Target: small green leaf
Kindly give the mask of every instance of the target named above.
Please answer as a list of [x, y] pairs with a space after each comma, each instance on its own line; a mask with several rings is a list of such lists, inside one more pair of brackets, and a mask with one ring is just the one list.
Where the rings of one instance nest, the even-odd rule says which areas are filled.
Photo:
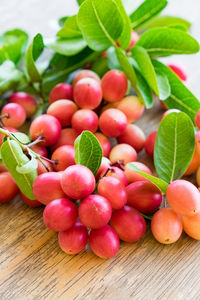
[[98, 74], [101, 78], [108, 70], [109, 72], [108, 63], [108, 58], [106, 57], [101, 57], [94, 61], [94, 64], [93, 62], [92, 66], [91, 70]]
[[108, 65], [109, 69], [116, 69], [120, 70], [122, 69], [120, 65], [119, 61], [116, 54], [115, 47], [110, 47], [107, 51]]
[[195, 142], [195, 134], [194, 127], [190, 118], [184, 113], [180, 112], [181, 113], [174, 113], [168, 114], [161, 122], [157, 134], [154, 153], [154, 161], [157, 172], [160, 178], [169, 183], [173, 181], [182, 177], [188, 167], [191, 160], [194, 152]]
[[82, 51], [85, 47], [86, 49], [87, 44], [84, 39], [80, 36], [81, 37], [69, 38], [64, 39], [64, 38], [57, 39], [46, 46], [58, 53], [62, 55], [71, 56], [75, 55]]
[[29, 136], [24, 133], [20, 132], [13, 133], [11, 132], [9, 133], [13, 136], [23, 144], [27, 144], [30, 143], [31, 140], [30, 140]]
[[81, 31], [85, 40], [90, 48], [96, 51], [103, 51], [108, 48], [112, 45], [115, 45], [116, 40], [121, 36], [123, 29], [123, 20], [121, 16], [120, 12], [117, 6], [114, 1], [110, 0], [85, 0], [81, 6], [78, 13], [78, 24]]
[[81, 164], [87, 167], [92, 171], [95, 176], [100, 166], [102, 158], [102, 149], [99, 142], [95, 136], [89, 131], [83, 131], [78, 137], [75, 141], [75, 161], [77, 164]]
[[61, 37], [62, 38], [70, 38], [81, 37], [82, 35], [80, 30], [78, 26], [77, 19], [77, 15], [73, 15], [75, 16], [69, 17], [65, 20], [63, 28], [58, 31], [57, 36]]
[[29, 78], [30, 78], [32, 82], [41, 82], [42, 78], [40, 73], [36, 65], [36, 62], [39, 57], [43, 51], [44, 50], [44, 46], [43, 39], [41, 34], [37, 34], [34, 38], [26, 53], [25, 59], [26, 67], [27, 74]]
[[135, 68], [136, 78], [136, 82], [137, 94], [143, 103], [145, 104], [146, 108], [151, 108], [153, 104], [153, 96], [150, 88], [146, 81], [140, 73]]
[[150, 0], [152, 1], [146, 0], [130, 15], [131, 22], [132, 24], [132, 28], [135, 29], [139, 27], [143, 24], [149, 20], [154, 16], [158, 14], [160, 11], [164, 9], [167, 4], [167, 1], [165, 0]]
[[151, 56], [166, 56], [174, 54], [190, 54], [195, 53], [199, 51], [199, 45], [197, 41], [191, 36], [187, 33], [178, 29], [161, 27], [157, 28], [150, 29], [141, 35], [136, 45], [145, 48]]
[[17, 69], [16, 68], [15, 64], [11, 61], [7, 60], [0, 65], [0, 94], [2, 94], [7, 91], [16, 88], [23, 76], [23, 73]]
[[170, 96], [171, 90], [171, 89], [168, 78], [167, 77], [160, 69], [155, 67], [155, 70], [156, 76], [159, 92], [157, 96], [158, 96], [160, 100], [165, 100]]
[[129, 168], [134, 170], [139, 174], [143, 176], [150, 181], [164, 194], [165, 194], [168, 186], [168, 183], [165, 181], [159, 178], [148, 174], [140, 171], [134, 164], [135, 163], [128, 163], [128, 165], [127, 165]]
[[77, 2], [80, 6], [85, 0], [77, 0]]
[[192, 94], [179, 78], [175, 75], [173, 71], [165, 65], [160, 62], [156, 60], [152, 60], [152, 62], [155, 68], [167, 76], [171, 89], [171, 93], [169, 97], [165, 102], [168, 108], [175, 108], [180, 110], [188, 114], [191, 118], [194, 123], [194, 119], [197, 112], [200, 108], [200, 103], [198, 99]]
[[37, 169], [38, 165], [38, 162], [34, 155], [31, 155], [31, 159], [26, 163], [22, 165], [17, 165], [16, 170], [18, 173], [23, 174], [28, 174]]
[[62, 28], [64, 26], [65, 22], [69, 17], [70, 16], [65, 16], [58, 19], [58, 23]]
[[34, 181], [37, 176], [37, 171], [35, 170], [27, 174], [21, 174], [16, 171], [17, 166], [23, 165], [29, 162], [29, 161], [28, 157], [24, 154], [21, 148], [17, 142], [13, 140], [6, 140], [1, 147], [1, 151], [2, 159], [15, 181], [22, 193], [30, 199], [34, 200], [35, 199], [33, 194], [32, 187]]

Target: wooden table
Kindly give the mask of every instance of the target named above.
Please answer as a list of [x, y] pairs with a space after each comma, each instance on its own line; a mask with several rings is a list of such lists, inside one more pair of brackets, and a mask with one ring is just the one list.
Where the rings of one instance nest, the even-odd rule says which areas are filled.
[[[57, 240], [57, 234], [45, 228], [42, 218], [42, 208], [30, 209], [18, 198], [8, 204], [0, 205], [0, 300], [38, 300], [61, 299], [70, 300], [76, 299], [83, 300], [118, 300], [139, 299], [152, 300], [156, 299], [165, 300], [171, 300], [200, 299], [200, 243], [191, 239], [184, 234], [176, 244], [164, 246], [155, 241], [149, 229], [143, 239], [133, 244], [121, 243], [120, 250], [115, 258], [108, 260], [103, 260], [93, 255], [89, 249], [85, 252], [75, 256], [69, 256], [60, 250]], [[16, 26], [28, 27], [33, 35], [36, 31], [49, 32], [47, 21], [63, 15], [65, 6], [66, 15], [76, 9], [72, 1], [60, 0], [56, 1], [40, 0], [21, 1], [13, 0], [1, 0], [1, 15], [0, 22], [2, 30]], [[176, 12], [183, 16], [189, 14], [190, 19], [198, 17], [200, 4], [198, 0], [187, 1], [179, 0], [171, 1], [168, 11], [173, 14]], [[190, 77], [188, 84], [196, 94], [200, 94], [199, 76], [200, 68], [200, 55], [180, 58], [188, 68]], [[145, 130], [146, 134], [156, 128], [162, 112], [158, 106], [145, 113], [139, 124]], [[196, 18], [194, 34], [198, 37], [200, 25]], [[144, 160], [151, 166], [151, 162], [145, 156]], [[177, 8], [181, 6], [181, 11]]]

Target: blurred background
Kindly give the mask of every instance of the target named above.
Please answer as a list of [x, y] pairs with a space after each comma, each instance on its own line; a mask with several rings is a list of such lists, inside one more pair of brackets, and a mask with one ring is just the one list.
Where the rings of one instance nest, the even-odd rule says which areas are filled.
[[[16, 27], [21, 28], [29, 32], [32, 36], [39, 32], [43, 34], [46, 37], [52, 37], [58, 29], [57, 21], [59, 17], [72, 15], [77, 12], [78, 6], [75, 0], [8, 0], [1, 0], [0, 11], [1, 18], [0, 19], [0, 29], [1, 33], [6, 30]], [[168, 0], [168, 4], [163, 13], [165, 14], [176, 15], [187, 19], [192, 23], [191, 32], [194, 37], [200, 42], [200, 19], [199, 15], [200, 9], [200, 0]], [[200, 53], [193, 55], [186, 55], [174, 56], [169, 58], [165, 58], [164, 61], [171, 62], [175, 62], [185, 67], [188, 74], [188, 78], [187, 85], [200, 100]], [[142, 2], [141, 0], [124, 0], [128, 11], [130, 12]]]

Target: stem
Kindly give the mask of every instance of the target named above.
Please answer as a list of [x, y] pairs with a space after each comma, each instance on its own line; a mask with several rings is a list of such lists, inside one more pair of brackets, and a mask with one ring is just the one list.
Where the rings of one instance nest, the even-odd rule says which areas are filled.
[[39, 143], [44, 141], [43, 136], [39, 136], [36, 140], [26, 145], [29, 147], [31, 147]]

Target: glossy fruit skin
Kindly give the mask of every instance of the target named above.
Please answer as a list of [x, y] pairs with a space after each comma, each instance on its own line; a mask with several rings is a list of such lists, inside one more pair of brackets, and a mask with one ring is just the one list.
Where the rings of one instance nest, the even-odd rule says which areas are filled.
[[64, 171], [62, 175], [61, 182], [62, 188], [68, 197], [76, 200], [77, 199], [81, 199], [86, 197], [91, 194], [94, 190], [96, 182], [95, 183], [95, 178], [92, 172], [86, 167], [82, 165], [77, 164], [69, 167]]
[[179, 77], [182, 81], [186, 81], [187, 79], [187, 75], [185, 71], [179, 66], [174, 64], [168, 64], [168, 67]]
[[100, 81], [100, 79], [98, 75], [94, 72], [90, 70], [86, 69], [79, 71], [75, 76], [73, 82], [73, 86], [75, 86], [78, 81], [84, 78], [91, 78], [95, 80], [99, 83]]
[[137, 241], [145, 234], [146, 230], [146, 225], [145, 221], [143, 217], [139, 212], [138, 210], [127, 205], [122, 208], [122, 209], [114, 211], [110, 222], [111, 226], [113, 227], [117, 234], [120, 240], [122, 240], [128, 242], [135, 242]]
[[66, 196], [61, 187], [61, 173], [52, 172], [48, 172], [40, 175], [36, 178], [33, 184], [33, 193], [36, 199], [43, 204], [46, 205], [53, 200], [61, 198], [65, 198]]
[[1, 115], [8, 115], [9, 117], [2, 118], [2, 120], [5, 126], [14, 127], [14, 128], [18, 128], [23, 125], [26, 119], [26, 113], [23, 107], [20, 105], [16, 103], [9, 103], [5, 105], [1, 111]]
[[200, 214], [196, 214], [196, 215], [188, 217], [185, 216], [182, 218], [183, 226], [184, 231], [191, 237], [194, 239], [199, 240], [200, 240]]
[[128, 180], [123, 170], [117, 167], [113, 166], [111, 166], [108, 172], [107, 170], [106, 170], [102, 172], [101, 177], [105, 176], [107, 177], [111, 176], [116, 178], [125, 186], [129, 185], [128, 184]]
[[56, 101], [62, 99], [74, 100], [73, 99], [73, 88], [70, 84], [64, 83], [59, 83], [61, 84], [57, 84], [51, 91], [49, 97], [49, 103], [51, 104]]
[[[128, 183], [133, 183], [137, 181], [148, 181], [149, 183], [149, 180], [144, 177], [136, 172], [136, 171], [130, 168], [127, 163], [127, 165], [125, 167], [124, 172], [128, 180]], [[134, 162], [134, 166], [136, 166], [141, 172], [148, 173], [146, 174], [152, 175], [152, 173], [150, 169], [144, 164], [140, 162]]]
[[32, 200], [28, 198], [22, 193], [20, 191], [20, 195], [23, 202], [28, 206], [32, 208], [41, 207], [42, 205], [42, 203], [36, 200]]
[[199, 131], [200, 129], [200, 111], [199, 109], [195, 117], [195, 124]]
[[78, 107], [73, 101], [69, 100], [58, 100], [50, 105], [47, 111], [47, 114], [51, 115], [57, 118], [59, 121], [62, 127], [66, 127], [71, 125], [72, 115], [73, 117], [74, 113], [78, 110]]
[[100, 195], [96, 194], [94, 195], [90, 195], [83, 200], [80, 205], [78, 211], [78, 215], [80, 219], [81, 222], [87, 227], [92, 229], [96, 229], [104, 227], [109, 221], [111, 217], [112, 213], [112, 208], [110, 202], [104, 197]]
[[163, 244], [170, 244], [175, 242], [180, 238], [183, 228], [181, 219], [179, 215], [170, 208], [163, 208], [159, 210], [153, 215], [153, 217], [151, 223], [151, 230], [154, 237], [157, 241]]
[[46, 148], [42, 146], [39, 145], [41, 144], [36, 144], [30, 147], [34, 152], [35, 152], [40, 155], [44, 157], [48, 157], [48, 153]]
[[161, 120], [167, 115], [171, 113], [175, 113], [173, 112], [178, 113], [182, 112], [181, 111], [177, 109], [167, 109], [167, 111], [165, 111], [163, 115]]
[[131, 50], [134, 46], [135, 45], [139, 38], [139, 36], [136, 31], [132, 30], [131, 35], [131, 40], [129, 45], [127, 49], [126, 50], [127, 52]]
[[109, 157], [110, 161], [113, 163], [118, 162], [122, 162], [124, 166], [125, 165], [130, 162], [133, 162], [137, 160], [137, 153], [134, 148], [127, 144], [119, 144], [115, 146], [114, 146], [111, 151]]
[[70, 145], [74, 146], [74, 143], [77, 137], [78, 137], [78, 133], [74, 130], [76, 129], [70, 128], [66, 128], [61, 130], [61, 134], [59, 138], [56, 143], [52, 146], [51, 145], [51, 150], [53, 151], [59, 147], [65, 145]]
[[[42, 160], [44, 164], [42, 164], [42, 162], [38, 160], [37, 174], [40, 175], [44, 173], [53, 172], [53, 164], [48, 161], [47, 161], [43, 159], [44, 160]], [[44, 165], [45, 163], [45, 167]]]
[[134, 96], [128, 96], [124, 98], [119, 102], [117, 104], [117, 109], [118, 109], [124, 113], [126, 115], [128, 123], [131, 123], [136, 121], [143, 115], [144, 111], [144, 104], [142, 104], [138, 97]]
[[103, 77], [101, 81], [101, 85], [103, 93], [103, 97], [106, 101], [111, 102], [116, 102], [121, 100], [125, 95], [127, 91], [128, 87], [128, 81], [124, 73], [118, 70], [110, 70], [112, 71], [108, 71]]
[[191, 216], [200, 213], [200, 194], [198, 190], [193, 184], [188, 181], [180, 179], [181, 180], [176, 180], [170, 183], [167, 189], [166, 195], [169, 206], [178, 214], [182, 215], [183, 216]]
[[53, 153], [51, 157], [51, 160], [56, 161], [57, 163], [53, 165], [54, 170], [58, 172], [59, 171], [63, 171], [68, 167], [75, 164], [75, 150], [73, 146], [69, 145], [65, 145], [56, 149]]
[[117, 138], [118, 142], [119, 143], [123, 143], [128, 144], [134, 148], [137, 152], [139, 152], [144, 148], [145, 142], [145, 136], [143, 132], [137, 125], [133, 124], [128, 124], [125, 131], [122, 135]]
[[200, 165], [200, 131], [199, 131], [195, 133], [195, 148], [192, 159], [187, 169], [184, 174], [185, 175], [189, 175], [193, 174], [197, 170]]
[[73, 130], [74, 128], [79, 135], [83, 130], [88, 130], [94, 133], [95, 133], [98, 128], [98, 118], [97, 114], [93, 111], [88, 109], [80, 109], [73, 115], [72, 120], [72, 124]]
[[158, 209], [161, 204], [162, 200], [162, 196], [160, 192], [157, 187], [150, 182], [146, 181], [138, 181], [136, 182], [131, 184], [126, 187], [127, 197], [127, 204], [135, 208], [141, 212], [145, 214], [147, 214], [152, 213]]
[[96, 175], [96, 180], [98, 180], [100, 176], [101, 175], [105, 173], [108, 169], [109, 168], [111, 163], [109, 159], [106, 157], [102, 157], [101, 165], [100, 166], [98, 171]]
[[106, 198], [110, 203], [112, 207], [112, 209], [120, 209], [126, 204], [127, 200], [127, 194], [124, 186], [117, 178], [113, 177], [109, 176], [111, 177], [105, 177], [101, 178], [98, 184], [97, 190], [99, 195], [100, 195]]
[[19, 190], [18, 187], [9, 172], [2, 172], [4, 173], [0, 173], [0, 191], [1, 189], [0, 198], [0, 203], [5, 203], [10, 201], [17, 195]]
[[104, 157], [108, 157], [111, 149], [111, 144], [108, 138], [103, 134], [99, 132], [97, 132], [93, 135], [95, 135], [99, 142], [102, 148], [103, 154]]
[[24, 92], [15, 92], [8, 98], [8, 102], [11, 103], [16, 103], [22, 106], [24, 109], [26, 113], [27, 118], [30, 118], [36, 111], [37, 107], [37, 103], [35, 99], [29, 94]]
[[62, 199], [57, 199], [50, 202], [45, 208], [43, 214], [43, 220], [45, 225], [50, 229], [58, 232], [61, 231], [65, 231], [69, 229], [75, 224], [77, 217], [77, 209], [74, 203], [68, 199], [66, 198], [60, 198]]
[[[8, 126], [7, 128], [6, 126], [2, 128], [5, 129], [9, 131], [14, 133], [19, 131], [15, 128], [11, 127]], [[1, 133], [0, 134], [0, 147], [3, 143], [3, 139], [5, 135]]]
[[95, 80], [91, 78], [84, 78], [80, 80], [79, 80], [74, 87], [74, 99], [78, 106], [84, 109], [94, 109], [97, 107], [98, 107], [102, 100], [102, 92], [100, 84]]
[[155, 131], [150, 134], [148, 136], [145, 142], [145, 150], [148, 155], [153, 159], [154, 155], [154, 150], [155, 144], [157, 133], [157, 131]]
[[117, 253], [118, 252], [120, 243], [119, 244], [119, 239], [116, 233], [112, 227], [108, 225], [104, 227], [99, 229], [91, 230], [89, 238], [89, 243], [92, 251], [98, 256], [105, 259], [114, 257]]
[[123, 134], [125, 132], [128, 122], [127, 124], [127, 119], [124, 113], [120, 111], [117, 109], [112, 108], [103, 112], [100, 116], [99, 121], [99, 125], [100, 129], [103, 133], [104, 134], [109, 137], [117, 137]]
[[35, 118], [31, 124], [30, 129], [30, 133], [31, 139], [35, 140], [40, 136], [42, 136], [44, 140], [40, 145], [45, 146], [50, 146], [56, 143], [58, 140], [61, 134], [61, 126], [59, 121], [54, 117], [50, 115], [44, 114], [45, 115], [41, 115]]
[[73, 227], [72, 227], [66, 231], [59, 232], [58, 237], [59, 245], [62, 250], [68, 254], [73, 255], [71, 254], [76, 254], [80, 252], [84, 249], [87, 244], [88, 240], [88, 231], [86, 227], [79, 221], [76, 221], [76, 222]]

